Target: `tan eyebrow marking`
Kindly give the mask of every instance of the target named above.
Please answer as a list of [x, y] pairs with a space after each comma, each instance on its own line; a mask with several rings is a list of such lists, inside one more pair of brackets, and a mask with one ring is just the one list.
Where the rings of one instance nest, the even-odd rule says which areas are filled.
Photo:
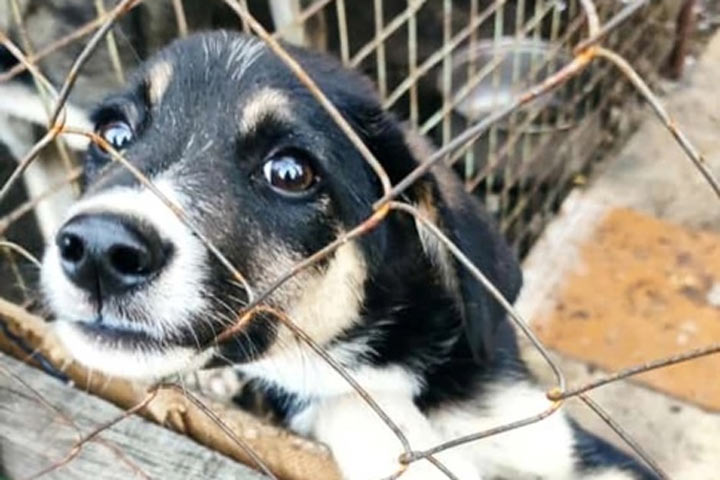
[[253, 130], [261, 120], [269, 116], [275, 116], [280, 118], [287, 119], [291, 117], [290, 102], [289, 98], [279, 90], [267, 87], [260, 90], [251, 97], [243, 108], [242, 115], [240, 122], [240, 127], [243, 132], [248, 132]]
[[167, 61], [161, 61], [150, 67], [147, 80], [147, 86], [148, 96], [151, 104], [156, 105], [161, 101], [172, 79], [173, 73], [173, 66]]

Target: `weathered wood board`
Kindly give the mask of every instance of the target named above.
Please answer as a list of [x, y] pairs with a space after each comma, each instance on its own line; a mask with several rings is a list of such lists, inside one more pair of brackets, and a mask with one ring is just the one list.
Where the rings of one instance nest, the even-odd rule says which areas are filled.
[[[245, 411], [225, 406], [201, 397], [196, 399], [203, 407], [190, 401], [182, 391], [167, 385], [158, 391], [157, 396], [138, 413], [144, 418], [180, 433], [199, 443], [246, 465], [256, 466], [256, 459], [250, 454], [251, 450], [277, 478], [284, 480], [340, 480], [340, 474], [327, 448], [308, 439], [300, 437], [260, 419]], [[55, 337], [44, 320], [19, 306], [0, 298], [0, 318], [11, 335], [22, 338], [30, 349], [37, 350], [51, 365], [62, 370], [80, 390], [84, 390], [102, 398], [123, 409], [133, 408], [147, 398], [147, 385], [138, 384], [121, 379], [105, 377], [97, 372], [90, 372], [75, 362]], [[16, 358], [27, 359], [27, 353], [18, 349], [17, 344], [0, 335], [0, 351], [8, 352]], [[221, 419], [222, 425], [210, 416], [209, 411]]]
[[[17, 479], [29, 478], [68, 456], [80, 435], [84, 436], [123, 413], [120, 409], [106, 401], [63, 384], [42, 372], [0, 353], [0, 473], [0, 478]], [[266, 477], [177, 433], [163, 428], [136, 416], [130, 416], [104, 431], [93, 441], [84, 444], [78, 455], [64, 465], [41, 477], [45, 479], [102, 480], [124, 480], [136, 478], [168, 479], [261, 480]]]

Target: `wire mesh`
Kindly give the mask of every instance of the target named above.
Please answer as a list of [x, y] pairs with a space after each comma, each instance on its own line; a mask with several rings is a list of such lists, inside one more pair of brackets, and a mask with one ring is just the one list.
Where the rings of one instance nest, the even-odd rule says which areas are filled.
[[[303, 20], [324, 14], [325, 42], [317, 46], [337, 55], [375, 80], [386, 107], [393, 109], [441, 147], [473, 123], [502, 107], [510, 98], [556, 70], [571, 57], [573, 48], [583, 37], [584, 21], [579, 1], [430, 2], [419, 0], [406, 2], [374, 1], [372, 12], [360, 4], [343, 7], [354, 21], [338, 30], [333, 28], [338, 22], [332, 2], [313, 2], [304, 11]], [[467, 188], [483, 198], [488, 209], [500, 220], [502, 229], [524, 256], [549, 220], [553, 218], [564, 196], [591, 171], [597, 159], [591, 155], [604, 137], [600, 131], [581, 139], [583, 131], [594, 127], [628, 92], [623, 81], [612, 75], [613, 69], [593, 64], [580, 78], [572, 79], [551, 94], [494, 125], [447, 161], [465, 178]], [[667, 56], [669, 45], [658, 39], [672, 36], [657, 34], [667, 30], [673, 2], [646, 2], [634, 21], [618, 26], [605, 44], [638, 64], [643, 75], [652, 75]], [[608, 19], [621, 10], [623, 2], [599, 2], [599, 16]], [[423, 29], [421, 42], [417, 41], [419, 21]], [[590, 148], [578, 149], [586, 140], [592, 141]]]
[[[375, 170], [385, 191], [375, 204], [373, 215], [278, 278], [267, 290], [255, 294], [235, 325], [217, 337], [230, 336], [262, 312], [275, 315], [352, 386], [400, 439], [405, 453], [398, 460], [399, 475], [410, 463], [427, 458], [450, 478], [455, 478], [433, 455], [450, 448], [538, 422], [557, 412], [568, 398], [578, 396], [644, 459], [648, 456], [586, 393], [618, 379], [720, 352], [720, 345], [716, 344], [621, 371], [585, 385], [568, 388], [563, 373], [532, 330], [486, 276], [435, 225], [412, 206], [398, 200], [401, 193], [436, 162], [451, 164], [466, 182], [466, 188], [481, 197], [520, 252], [525, 254], [580, 177], [588, 175], [599, 158], [594, 152], [608, 137], [597, 128], [615, 104], [634, 91], [646, 100], [720, 198], [720, 187], [702, 157], [670, 117], [642, 78], [652, 76], [669, 51], [658, 32], [666, 30], [673, 2], [604, 2], [541, 0], [449, 2], [373, 0], [372, 6], [341, 0], [306, 2], [243, 2], [228, 0], [223, 3], [238, 16], [222, 20], [261, 37], [323, 105]], [[423, 224], [506, 310], [510, 319], [541, 353], [554, 372], [556, 384], [547, 394], [551, 406], [541, 412], [528, 412], [528, 417], [424, 450], [415, 450], [396, 423], [342, 365], [283, 313], [270, 309], [262, 303], [275, 288], [351, 239], [362, 236], [382, 222], [390, 211], [404, 212]], [[22, 26], [21, 3], [11, 0], [18, 31], [26, 33], [21, 47], [0, 30], [0, 42], [20, 63], [0, 75], [0, 85], [27, 71], [32, 76], [38, 95], [47, 99], [47, 123], [40, 139], [25, 153], [0, 190], [0, 207], [14, 194], [14, 207], [0, 210], [0, 248], [17, 289], [2, 293], [27, 308], [32, 301], [25, 283], [34, 275], [22, 270], [21, 259], [34, 261], [42, 246], [36, 244], [25, 250], [26, 238], [11, 235], [11, 229], [54, 191], [77, 178], [78, 172], [61, 139], [78, 135], [100, 145], [170, 207], [250, 293], [252, 287], [219, 250], [194, 227], [182, 209], [160, 193], [141, 172], [90, 130], [65, 126], [68, 100], [73, 101], [73, 89], [95, 49], [106, 48], [115, 80], [121, 82], [127, 72], [116, 23], [142, 0], [121, 0], [108, 9], [102, 0], [95, 2], [97, 17], [36, 49], [32, 48], [32, 31]], [[439, 150], [398, 185], [391, 185], [380, 164], [313, 82], [277, 40], [281, 38], [331, 52], [349, 66], [362, 70], [375, 80], [386, 108], [392, 109], [439, 145]], [[66, 172], [49, 189], [28, 196], [18, 188], [22, 173], [55, 141]], [[114, 420], [81, 437], [67, 457], [38, 473], [34, 478], [68, 464], [83, 446], [110, 426], [145, 408], [160, 389], [177, 388], [156, 384], [141, 401]], [[56, 73], [41, 69], [44, 59], [89, 35], [89, 40], [79, 47], [67, 75], [57, 82]], [[195, 16], [176, 0], [170, 2], [179, 36], [191, 30]], [[273, 478], [273, 468], [252, 451], [245, 457]], [[196, 397], [183, 392], [222, 428], [224, 422]], [[0, 303], [0, 320], [10, 322], [14, 316]], [[668, 478], [653, 461], [647, 461], [661, 478]]]

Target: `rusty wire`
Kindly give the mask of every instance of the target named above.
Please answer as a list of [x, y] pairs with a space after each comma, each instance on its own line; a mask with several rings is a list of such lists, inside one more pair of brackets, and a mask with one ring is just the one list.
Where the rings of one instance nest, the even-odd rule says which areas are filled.
[[588, 395], [580, 393], [577, 397], [619, 435], [631, 448], [654, 472], [658, 474], [661, 480], [668, 480], [671, 478], [658, 463], [646, 452], [644, 448], [625, 431], [620, 424], [615, 421], [603, 408]]
[[37, 156], [49, 143], [53, 142], [59, 131], [57, 128], [52, 128], [39, 140], [19, 163], [19, 164], [8, 179], [0, 189], [0, 201], [1, 203], [14, 185], [21, 177], [23, 173], [30, 165], [34, 161]]
[[[20, 7], [17, 0], [10, 0], [10, 4], [16, 26], [17, 25], [22, 44], [27, 54], [31, 56], [34, 52], [34, 46], [28, 32], [20, 11]], [[57, 94], [52, 87], [48, 89], [46, 82], [43, 81], [42, 75], [38, 75], [39, 69], [33, 72], [33, 84], [47, 116], [50, 116], [51, 108], [47, 93]], [[56, 138], [54, 141], [66, 169], [70, 169], [73, 163], [68, 152], [67, 146], [61, 138]]]
[[115, 21], [121, 16], [129, 11], [133, 6], [142, 0], [121, 0], [110, 12], [106, 21], [95, 33], [90, 39], [76, 59], [67, 75], [58, 95], [55, 108], [50, 116], [48, 126], [54, 126], [56, 123], [60, 114], [63, 109], [72, 88], [76, 80], [80, 70], [101, 41], [114, 25]]
[[651, 361], [636, 366], [630, 367], [577, 387], [572, 388], [564, 391], [552, 391], [548, 393], [548, 398], [554, 401], [569, 398], [589, 391], [610, 383], [633, 376], [687, 361], [715, 354], [720, 353], [720, 343], [713, 343], [713, 344], [664, 358]]
[[178, 391], [189, 401], [196, 406], [206, 415], [214, 421], [232, 441], [240, 447], [253, 461], [259, 470], [266, 474], [270, 478], [274, 480], [278, 480], [277, 478], [255, 451], [243, 440], [214, 412], [204, 404], [201, 400], [191, 393], [175, 384], [160, 384], [149, 390], [155, 393], [163, 389], [168, 389]]
[[17, 243], [4, 240], [0, 240], [0, 248], [11, 250], [18, 254], [30, 262], [39, 269], [41, 266], [41, 262], [33, 255], [26, 249]]
[[15, 58], [19, 61], [19, 65], [23, 66], [30, 72], [33, 77], [33, 79], [49, 90], [55, 97], [59, 97], [57, 91], [50, 81], [40, 71], [34, 62], [16, 45], [0, 30], [0, 41]]
[[[318, 344], [281, 312], [274, 312], [294, 334], [334, 368], [361, 396], [399, 438], [405, 451], [399, 460], [400, 474], [408, 463], [422, 459], [430, 460], [451, 479], [453, 475], [431, 456], [441, 451], [540, 421], [560, 409], [566, 399], [578, 396], [663, 478], [668, 478], [661, 470], [605, 411], [586, 396], [587, 392], [606, 384], [638, 374], [720, 352], [720, 345], [716, 344], [626, 369], [598, 380], [568, 389], [562, 371], [524, 321], [488, 279], [440, 229], [410, 205], [396, 201], [403, 191], [428, 172], [437, 163], [470, 144], [480, 135], [500, 120], [514, 113], [519, 108], [576, 76], [599, 57], [610, 61], [650, 104], [655, 114], [672, 134], [687, 156], [720, 198], [720, 185], [709, 169], [703, 157], [669, 115], [653, 92], [626, 60], [615, 52], [599, 46], [610, 33], [647, 3], [643, 0], [631, 3], [603, 24], [592, 0], [579, 0], [587, 18], [588, 36], [576, 44], [572, 61], [518, 97], [509, 105], [472, 125], [428, 158], [400, 182], [392, 186], [381, 165], [304, 70], [249, 12], [243, 3], [232, 0], [224, 0], [238, 15], [285, 63], [318, 100], [352, 142], [378, 176], [383, 186], [383, 195], [374, 205], [375, 212], [363, 222], [313, 255], [300, 262], [279, 278], [267, 289], [254, 297], [250, 286], [239, 271], [192, 225], [183, 209], [162, 195], [142, 173], [95, 134], [64, 126], [59, 118], [81, 67], [118, 18], [143, 0], [123, 0], [110, 11], [33, 55], [22, 54], [0, 31], [0, 40], [19, 60], [21, 65], [0, 76], [0, 83], [26, 69], [48, 87], [53, 88], [34, 66], [41, 58], [98, 28], [74, 63], [57, 97], [46, 134], [32, 147], [0, 190], [0, 202], [41, 150], [61, 134], [80, 134], [100, 145], [163, 201], [175, 215], [200, 237], [204, 244], [245, 287], [251, 302], [238, 316], [238, 323], [218, 336], [217, 342], [230, 337], [257, 314], [268, 309], [262, 303], [274, 290], [299, 272], [331, 254], [342, 245], [368, 232], [380, 224], [391, 210], [403, 211], [421, 222], [441, 241], [464, 268], [501, 304], [515, 324], [541, 354], [555, 375], [556, 385], [546, 393], [551, 405], [545, 410], [523, 419], [437, 445], [423, 451], [414, 451], [402, 431], [342, 365], [336, 361]], [[408, 2], [407, 11], [386, 25], [378, 25], [372, 49], [378, 47], [401, 23], [397, 18], [409, 19], [422, 2]], [[155, 395], [150, 393], [143, 403], [98, 428], [78, 442], [63, 464], [71, 460], [82, 445], [106, 429], [147, 405]], [[9, 225], [41, 200], [36, 197], [2, 220]], [[389, 104], [393, 103], [402, 92], [414, 89], [412, 81], [402, 84], [390, 93]], [[320, 0], [302, 12], [308, 19], [330, 2]], [[435, 60], [415, 67], [414, 74], [419, 77], [430, 68]], [[177, 12], [179, 31], [185, 35], [186, 19]], [[461, 41], [456, 34], [442, 49], [451, 49]], [[345, 44], [343, 57], [351, 62], [361, 62], [360, 52], [351, 60]], [[188, 396], [190, 400], [202, 406], [200, 399]], [[258, 467], [265, 468], [261, 459], [257, 459]], [[214, 418], [221, 425], [222, 419]]]
[[46, 200], [66, 185], [79, 179], [82, 173], [82, 169], [75, 168], [63, 179], [50, 186], [45, 192], [25, 202], [6, 214], [0, 218], [0, 237], [6, 232], [9, 227], [21, 218], [31, 212], [41, 202]]
[[[28, 57], [29, 64], [33, 66], [46, 57], [90, 34], [94, 30], [106, 22], [113, 12], [102, 14], [78, 28], [48, 45], [44, 47], [36, 53]], [[5, 72], [0, 73], [0, 83], [7, 82], [28, 69], [28, 65], [21, 62], [11, 68]], [[135, 8], [138, 4], [134, 4], [131, 8]]]
[[704, 157], [679, 127], [647, 84], [625, 59], [610, 50], [603, 48], [598, 48], [594, 50], [597, 55], [608, 60], [614, 64], [633, 85], [650, 105], [655, 113], [664, 125], [673, 136], [696, 168], [702, 175], [715, 192], [716, 196], [720, 199], [720, 183], [708, 166], [707, 161]]
[[[96, 427], [89, 433], [78, 439], [64, 458], [44, 468], [38, 472], [28, 477], [26, 480], [35, 480], [61, 468], [69, 463], [80, 454], [84, 445], [94, 440], [103, 432], [116, 425], [125, 419], [130, 417], [146, 407], [157, 396], [157, 391], [152, 391], [147, 394], [143, 400], [136, 405], [122, 412], [106, 422]], [[29, 385], [25, 384], [27, 388], [31, 388]], [[142, 471], [136, 468], [135, 471]], [[147, 474], [143, 474], [147, 479]]]

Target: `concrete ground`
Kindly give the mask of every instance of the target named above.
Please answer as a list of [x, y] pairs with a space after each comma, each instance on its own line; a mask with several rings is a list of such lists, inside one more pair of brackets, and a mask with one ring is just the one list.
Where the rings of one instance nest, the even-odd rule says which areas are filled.
[[[680, 226], [687, 238], [705, 236], [698, 231], [710, 232], [708, 239], [720, 231], [720, 201], [657, 118], [647, 109], [639, 129], [622, 149], [583, 190], [574, 192], [563, 205], [562, 212], [546, 231], [525, 262], [526, 285], [517, 307], [536, 330], [559, 331], [558, 303], [565, 301], [568, 280], [580, 278], [577, 271], [590, 267], [584, 264], [586, 248], [598, 242], [598, 229], [601, 222], [611, 212], [625, 209], [661, 222], [674, 232]], [[720, 414], [717, 398], [701, 398], [701, 402], [679, 389], [689, 381], [698, 385], [718, 383], [717, 376], [692, 370], [693, 378], [670, 377], [652, 384], [636, 379], [617, 382], [592, 391], [592, 397], [649, 452], [672, 478], [701, 480], [720, 479]], [[693, 65], [681, 82], [668, 88], [662, 100], [677, 122], [705, 156], [716, 176], [720, 177], [720, 34], [716, 34], [697, 63]], [[555, 341], [553, 354], [561, 366], [571, 387], [608, 373], [597, 365], [631, 365], [639, 363], [627, 353], [606, 351], [597, 356], [590, 346], [586, 355], [572, 350], [567, 339]], [[569, 410], [584, 424], [616, 442], [618, 438], [583, 405], [577, 400], [568, 405]], [[524, 351], [537, 374], [551, 385], [553, 380], [547, 367], [534, 350], [529, 347]], [[711, 292], [700, 298], [705, 313], [714, 311], [720, 324], [720, 306], [711, 303]], [[720, 336], [704, 332], [695, 342], [704, 345], [720, 341]], [[711, 362], [705, 373], [720, 369], [720, 354], [702, 361]], [[710, 291], [720, 284], [720, 271], [708, 273]], [[653, 333], [631, 325], [638, 338], [655, 338]], [[613, 323], [629, 322], [628, 317], [607, 319], [607, 328], [614, 328]], [[628, 229], [628, 235], [643, 235], [639, 225], [638, 230]], [[617, 265], [618, 279], [623, 276], [625, 265]], [[669, 282], [671, 275], [661, 276], [657, 282]], [[610, 292], [604, 301], [613, 302], [616, 297]], [[677, 318], [676, 322], [685, 322], [688, 318]], [[543, 338], [559, 338], [544, 334]]]

